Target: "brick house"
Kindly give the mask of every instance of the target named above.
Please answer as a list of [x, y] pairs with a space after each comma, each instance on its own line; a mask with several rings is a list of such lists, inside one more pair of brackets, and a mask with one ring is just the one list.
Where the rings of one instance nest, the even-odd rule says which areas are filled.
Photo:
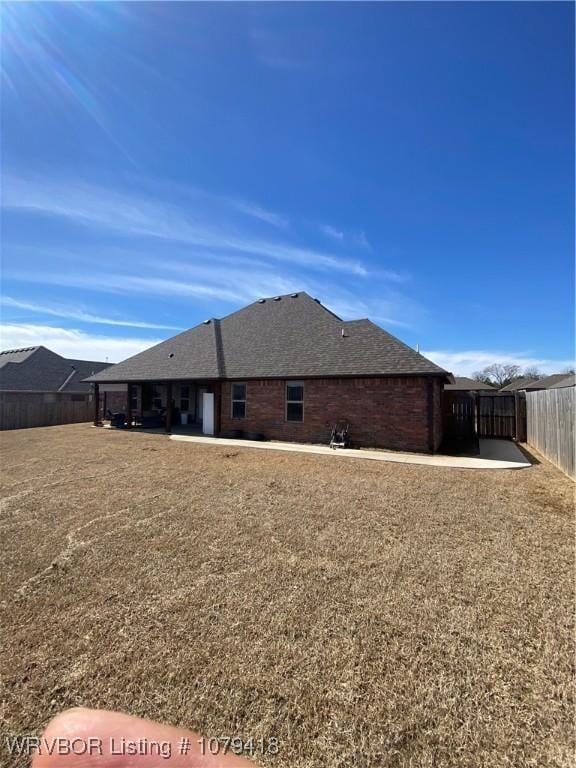
[[[124, 387], [127, 399], [126, 425], [163, 426], [170, 432], [175, 427], [223, 436], [244, 434], [278, 440], [327, 443], [335, 421], [344, 420], [348, 423], [353, 444], [432, 453], [438, 449], [442, 438], [441, 394], [444, 383], [452, 380], [451, 375], [367, 319], [344, 321], [306, 293], [302, 292], [259, 300], [221, 319], [213, 318], [87, 379], [98, 389]], [[99, 423], [101, 414], [97, 411], [94, 422]]]

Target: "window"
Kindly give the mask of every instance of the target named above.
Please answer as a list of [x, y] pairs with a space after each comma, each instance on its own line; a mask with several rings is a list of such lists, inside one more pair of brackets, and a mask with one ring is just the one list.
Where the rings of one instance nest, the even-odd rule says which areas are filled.
[[304, 386], [303, 382], [294, 381], [286, 383], [286, 421], [301, 422], [303, 421], [304, 406]]
[[245, 418], [246, 414], [246, 384], [242, 383], [234, 383], [232, 386], [232, 418], [239, 419]]
[[185, 413], [190, 410], [190, 389], [189, 385], [180, 385], [180, 411]]

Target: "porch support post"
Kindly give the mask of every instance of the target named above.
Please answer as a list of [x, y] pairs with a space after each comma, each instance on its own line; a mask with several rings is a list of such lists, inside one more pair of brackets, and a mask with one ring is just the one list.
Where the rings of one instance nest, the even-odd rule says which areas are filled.
[[94, 426], [100, 426], [99, 411], [99, 399], [100, 395], [99, 390], [99, 384], [95, 382], [94, 387]]
[[166, 413], [165, 426], [166, 432], [170, 433], [172, 428], [173, 415], [172, 398], [172, 382], [168, 382], [166, 386], [167, 406]]
[[127, 428], [132, 428], [132, 420], [133, 420], [131, 404], [132, 400], [131, 401], [132, 389], [133, 384], [127, 383], [127, 392], [126, 415], [126, 424]]
[[216, 382], [214, 388], [214, 432], [215, 436], [219, 436], [221, 431], [221, 420], [222, 398], [222, 386], [221, 382]]

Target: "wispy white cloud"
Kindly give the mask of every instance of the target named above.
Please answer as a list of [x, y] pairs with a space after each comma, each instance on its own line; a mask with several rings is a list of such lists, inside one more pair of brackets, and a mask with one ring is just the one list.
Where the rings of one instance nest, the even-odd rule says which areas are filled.
[[543, 373], [550, 374], [560, 372], [574, 365], [574, 360], [542, 358], [525, 352], [510, 352], [483, 350], [465, 350], [461, 351], [447, 350], [429, 350], [422, 353], [434, 362], [457, 375], [467, 376], [494, 363], [506, 364], [508, 363], [518, 365], [522, 369], [535, 367]]
[[289, 224], [289, 220], [287, 216], [270, 211], [257, 203], [249, 201], [238, 199], [227, 198], [228, 203], [237, 210], [246, 215], [280, 228], [287, 228]]
[[344, 232], [339, 230], [335, 228], [330, 225], [322, 225], [320, 228], [321, 232], [326, 235], [326, 236], [338, 241], [344, 241]]
[[77, 224], [108, 230], [130, 237], [148, 237], [196, 246], [217, 251], [236, 252], [317, 270], [330, 270], [362, 276], [367, 275], [367, 268], [357, 259], [352, 259], [281, 241], [268, 240], [238, 231], [232, 227], [216, 226], [195, 220], [178, 206], [167, 204], [160, 200], [140, 195], [122, 193], [97, 186], [73, 182], [55, 183], [45, 179], [33, 180], [8, 175], [4, 180], [3, 208], [39, 213], [65, 218]]
[[[390, 288], [381, 286], [376, 297], [359, 298], [355, 290], [295, 274], [282, 274], [266, 267], [246, 265], [240, 268], [230, 267], [221, 270], [203, 262], [199, 264], [164, 260], [161, 264], [162, 276], [150, 274], [146, 276], [115, 272], [113, 280], [108, 272], [76, 273], [72, 270], [45, 272], [12, 272], [7, 275], [11, 280], [118, 295], [140, 295], [173, 299], [190, 298], [210, 304], [220, 302], [239, 307], [258, 298], [297, 291], [306, 291], [344, 319], [369, 318], [383, 326], [411, 327], [421, 316], [423, 311], [418, 303]], [[139, 261], [149, 274], [155, 267], [154, 261]]]
[[363, 230], [352, 235], [353, 240], [361, 247], [368, 250], [372, 250], [372, 246]]
[[143, 339], [139, 338], [96, 335], [79, 330], [45, 325], [11, 323], [0, 326], [0, 344], [3, 349], [8, 349], [29, 346], [42, 345], [66, 357], [77, 359], [118, 362], [146, 349], [162, 340], [157, 338]]
[[389, 291], [382, 291], [377, 298], [360, 298], [353, 292], [340, 289], [333, 289], [328, 287], [318, 293], [323, 304], [345, 320], [368, 319], [384, 327], [412, 328], [423, 314], [422, 308], [415, 302], [400, 294]]
[[[408, 276], [392, 270], [368, 269], [361, 260], [346, 255], [347, 245], [357, 236], [326, 225], [335, 243], [341, 235], [345, 243], [339, 245], [339, 255], [292, 242], [295, 226], [287, 237], [286, 218], [246, 199], [219, 196], [194, 188], [146, 180], [138, 188], [155, 190], [153, 195], [113, 191], [94, 184], [26, 178], [12, 175], [5, 178], [3, 205], [10, 210], [59, 217], [77, 226], [91, 227], [101, 237], [105, 245], [84, 244], [76, 251], [65, 241], [57, 248], [40, 250], [22, 244], [11, 246], [11, 264], [3, 276], [9, 280], [119, 295], [136, 295], [178, 300], [192, 299], [212, 304], [225, 303], [236, 307], [260, 297], [304, 290], [322, 300], [348, 320], [368, 316], [385, 325], [410, 326], [421, 311], [415, 302], [391, 289], [390, 284], [406, 283]], [[80, 311], [53, 305], [47, 314], [71, 320], [149, 328], [159, 325], [152, 316], [146, 324], [108, 316], [90, 305]], [[274, 239], [264, 235], [266, 223], [284, 231]], [[341, 284], [340, 275], [347, 275], [347, 289]], [[231, 219], [230, 210], [238, 212]]]
[[327, 237], [341, 244], [355, 248], [360, 248], [371, 251], [372, 247], [364, 231], [351, 232], [340, 229], [328, 224], [324, 224], [320, 226], [320, 232]]
[[113, 280], [109, 273], [78, 274], [34, 271], [27, 273], [14, 272], [9, 274], [10, 279], [26, 282], [83, 289], [93, 291], [115, 294], [137, 294], [167, 297], [187, 297], [201, 299], [214, 299], [236, 304], [244, 301], [246, 297], [242, 292], [219, 285], [168, 279], [160, 277], [144, 277], [137, 275], [116, 273]]
[[23, 301], [4, 296], [0, 298], [0, 305], [38, 314], [74, 320], [91, 324], [100, 324], [114, 326], [147, 329], [182, 330], [182, 327], [141, 321], [104, 317], [87, 312], [81, 309], [71, 309], [64, 307], [57, 307], [38, 304], [33, 302]]

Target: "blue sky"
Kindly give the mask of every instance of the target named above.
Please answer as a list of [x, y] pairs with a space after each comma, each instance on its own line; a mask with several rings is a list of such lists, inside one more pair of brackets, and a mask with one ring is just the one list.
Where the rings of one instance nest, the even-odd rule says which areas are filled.
[[347, 319], [368, 316], [455, 373], [466, 374], [494, 361], [514, 361], [550, 372], [563, 369], [574, 360], [574, 6], [569, 3], [445, 3], [201, 4], [151, 3], [5, 3], [0, 7], [3, 55], [2, 153], [3, 347], [42, 343], [70, 357], [116, 361], [211, 316], [222, 316], [261, 296], [305, 289]]

